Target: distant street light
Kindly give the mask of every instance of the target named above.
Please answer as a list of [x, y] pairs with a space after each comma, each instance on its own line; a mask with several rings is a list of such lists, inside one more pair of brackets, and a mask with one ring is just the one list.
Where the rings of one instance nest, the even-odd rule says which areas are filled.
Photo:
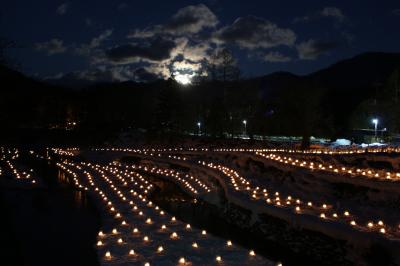
[[198, 134], [200, 137], [201, 133], [201, 122], [199, 122], [197, 123], [198, 129]]
[[244, 128], [244, 135], [246, 135], [247, 127], [247, 121], [245, 120], [243, 120]]
[[377, 139], [377, 132], [378, 122], [379, 122], [377, 118], [373, 118], [375, 119], [372, 119], [372, 123], [374, 124], [375, 134], [375, 139]]

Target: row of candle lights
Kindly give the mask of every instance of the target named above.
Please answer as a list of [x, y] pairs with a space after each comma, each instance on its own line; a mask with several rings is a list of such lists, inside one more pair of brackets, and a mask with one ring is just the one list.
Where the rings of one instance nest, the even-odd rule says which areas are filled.
[[[130, 182], [129, 187], [135, 186], [142, 190], [143, 195], [133, 190], [130, 191], [132, 195], [137, 197], [141, 201], [146, 201], [145, 193], [146, 195], [149, 190], [145, 191], [145, 187], [140, 187], [138, 181], [146, 182], [142, 176], [136, 173], [133, 177], [131, 172], [116, 172], [116, 169], [112, 167], [106, 166], [101, 167], [87, 164], [86, 166], [92, 167], [92, 169], [97, 169], [101, 175], [102, 178], [110, 185], [111, 191], [116, 191], [117, 197], [123, 202], [128, 201], [127, 196], [117, 189], [112, 180], [106, 176], [105, 171], [107, 171], [114, 174], [120, 182], [123, 187], [126, 187], [127, 182]], [[117, 213], [114, 217], [116, 219], [121, 219], [122, 215], [117, 211], [115, 206], [111, 201], [107, 201], [109, 197], [105, 196], [105, 193], [96, 186], [90, 174], [86, 172], [90, 186], [95, 187], [94, 191], [98, 191], [98, 194], [102, 197], [103, 201], [107, 202], [107, 206], [110, 207], [110, 212]], [[178, 239], [179, 237], [177, 233], [173, 232], [170, 236], [171, 239]], [[181, 257], [178, 262], [181, 264], [187, 263], [187, 258]], [[107, 251], [105, 254], [105, 258], [112, 259], [111, 251]], [[162, 252], [166, 249], [162, 246], [158, 246], [157, 252]], [[214, 259], [218, 262], [222, 262], [222, 257], [219, 255]], [[150, 218], [145, 219], [145, 223], [151, 223], [154, 221]], [[193, 248], [199, 248], [198, 243], [194, 242], [192, 245]], [[255, 252], [252, 250], [249, 251], [249, 256], [255, 256]], [[147, 242], [150, 240], [148, 236], [144, 236], [143, 241]], [[121, 244], [125, 241], [120, 237], [117, 242]], [[100, 232], [98, 236], [102, 238], [106, 235], [102, 232]], [[232, 242], [228, 240], [227, 244], [228, 248], [232, 246]], [[118, 234], [118, 230], [114, 228], [112, 234]], [[103, 242], [99, 239], [98, 245], [103, 247]], [[205, 230], [202, 230], [201, 235], [205, 236], [207, 234]], [[65, 165], [61, 165], [65, 171], [71, 171], [66, 168]], [[192, 227], [188, 224], [184, 227], [188, 230]], [[171, 217], [171, 223], [176, 221], [175, 217]], [[130, 250], [129, 253], [131, 255], [135, 254], [134, 250]], [[133, 209], [137, 212], [138, 210], [136, 203]], [[162, 225], [160, 230], [166, 229], [166, 225]], [[139, 230], [135, 228], [133, 232], [137, 234]], [[126, 224], [125, 220], [120, 224], [122, 225]], [[151, 185], [149, 185], [146, 189], [151, 189]], [[81, 170], [78, 165], [75, 169]], [[72, 163], [67, 163], [71, 166], [75, 164]], [[79, 188], [80, 187], [84, 186], [78, 183]], [[149, 201], [147, 205], [153, 205]], [[151, 265], [147, 261], [145, 265]], [[156, 205], [154, 208], [158, 210], [159, 209]], [[159, 214], [164, 213], [162, 210]], [[132, 205], [132, 201], [128, 202]]]
[[[36, 180], [32, 177], [33, 169], [26, 170], [22, 170], [18, 169], [16, 162], [16, 161], [19, 156], [19, 150], [17, 149], [6, 149], [2, 147], [0, 150], [1, 152], [0, 162], [1, 160], [8, 169], [7, 173], [8, 172], [13, 175], [16, 179], [21, 180], [21, 179], [28, 180], [29, 180], [31, 184], [36, 184]], [[4, 171], [4, 174], [6, 169], [2, 170], [0, 170], [0, 176]]]
[[266, 159], [273, 160], [280, 163], [288, 165], [300, 167], [305, 168], [311, 170], [316, 170], [329, 172], [337, 174], [345, 175], [353, 177], [360, 176], [372, 178], [378, 180], [385, 180], [400, 181], [400, 173], [394, 173], [387, 171], [383, 173], [372, 169], [352, 168], [342, 166], [340, 167], [336, 167], [332, 165], [327, 165], [319, 163], [316, 163], [310, 160], [301, 160], [290, 157], [282, 156], [272, 153], [267, 154], [260, 152], [255, 152], [255, 154], [262, 157]]
[[[220, 164], [207, 163], [204, 161], [198, 161], [197, 164], [221, 171], [225, 175], [235, 191], [247, 191], [252, 199], [259, 199], [258, 195], [260, 192], [267, 204], [275, 203], [275, 206], [282, 207], [288, 207], [292, 205], [292, 197], [288, 196], [286, 200], [279, 197], [279, 191], [275, 192], [275, 198], [268, 198], [268, 193], [266, 188], [260, 190], [260, 187], [252, 188], [250, 184], [250, 181], [243, 177], [236, 171]], [[379, 222], [375, 223], [371, 220], [364, 226], [357, 224], [356, 219], [354, 215], [350, 215], [349, 211], [344, 211], [342, 217], [344, 218], [343, 222], [348, 223], [355, 228], [364, 231], [370, 232], [377, 231], [384, 235], [389, 236], [387, 232], [390, 232], [390, 237], [397, 237], [399, 234], [400, 224], [392, 229], [380, 219], [375, 219]], [[305, 213], [304, 210], [323, 211], [327, 209], [327, 206], [330, 206], [330, 210], [332, 205], [325, 203], [321, 204], [317, 204], [317, 206], [323, 206], [322, 209], [314, 206], [312, 202], [296, 199], [294, 209], [295, 213], [300, 214]], [[340, 221], [338, 212], [334, 212], [330, 215], [322, 211], [321, 213], [317, 214], [321, 219], [326, 220]], [[280, 159], [276, 160], [285, 164], [285, 160], [288, 162], [297, 162], [295, 163], [306, 165], [306, 162], [299, 162], [288, 158], [284, 159], [272, 153], [273, 156]], [[245, 149], [229, 149], [229, 151], [241, 151], [245, 152], [250, 151]], [[367, 170], [363, 175], [371, 175], [373, 174], [371, 170]], [[350, 174], [348, 169], [342, 167], [340, 170]], [[392, 174], [388, 174], [385, 179], [392, 179]], [[324, 166], [317, 165], [318, 169], [325, 170]], [[354, 171], [362, 175], [363, 171], [358, 169]], [[314, 169], [314, 163], [310, 162], [311, 169]], [[256, 152], [257, 155], [263, 155], [263, 153]], [[169, 155], [165, 154], [166, 158], [171, 158]], [[215, 151], [227, 151], [219, 149]], [[332, 169], [334, 167], [328, 167], [328, 169]], [[179, 157], [175, 157], [174, 159], [179, 159]], [[376, 173], [374, 173], [374, 177], [376, 177]], [[332, 170], [336, 173], [335, 169]]]

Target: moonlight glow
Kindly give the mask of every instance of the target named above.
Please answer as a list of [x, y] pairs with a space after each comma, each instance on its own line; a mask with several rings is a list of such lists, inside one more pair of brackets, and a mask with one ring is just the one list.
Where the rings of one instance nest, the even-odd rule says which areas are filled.
[[191, 75], [187, 74], [176, 74], [175, 78], [177, 82], [181, 83], [179, 84], [186, 85], [191, 84]]

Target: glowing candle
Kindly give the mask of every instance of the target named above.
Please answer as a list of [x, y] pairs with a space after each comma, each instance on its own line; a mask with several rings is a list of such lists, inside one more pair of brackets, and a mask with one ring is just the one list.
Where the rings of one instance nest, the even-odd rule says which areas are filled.
[[192, 245], [193, 248], [198, 248], [198, 245], [195, 241]]
[[129, 255], [134, 255], [135, 253], [133, 249], [132, 248], [129, 252]]
[[158, 252], [162, 252], [164, 250], [162, 246], [159, 246], [157, 250]]
[[220, 262], [222, 260], [221, 256], [217, 256], [216, 259], [217, 262]]
[[232, 243], [229, 239], [227, 242], [227, 246], [232, 246]]
[[108, 260], [109, 259], [111, 258], [111, 254], [108, 250], [105, 254], [105, 256]]
[[184, 264], [185, 262], [185, 258], [181, 257], [179, 260], [180, 265], [181, 264]]
[[250, 250], [249, 255], [251, 256], [255, 256], [255, 252], [252, 250]]

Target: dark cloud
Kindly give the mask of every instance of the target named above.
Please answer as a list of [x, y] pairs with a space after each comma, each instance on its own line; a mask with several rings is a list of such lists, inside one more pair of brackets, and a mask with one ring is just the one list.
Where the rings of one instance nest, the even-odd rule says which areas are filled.
[[68, 84], [72, 87], [83, 87], [95, 83], [122, 82], [127, 81], [146, 82], [150, 82], [158, 79], [159, 76], [150, 72], [146, 69], [142, 67], [138, 68], [131, 66], [117, 66], [109, 67], [101, 66], [95, 68], [81, 71], [77, 71], [71, 72], [65, 74], [61, 73], [51, 77], [48, 77], [45, 79], [54, 83], [61, 83]]
[[64, 45], [62, 40], [54, 38], [49, 41], [45, 42], [37, 43], [35, 45], [35, 49], [39, 51], [43, 51], [47, 53], [47, 55], [52, 55], [62, 53], [66, 51], [67, 49]]
[[320, 55], [325, 54], [334, 49], [339, 45], [335, 42], [327, 41], [318, 41], [310, 39], [308, 41], [300, 43], [297, 47], [298, 52], [299, 56], [300, 59], [311, 60], [317, 59]]
[[70, 4], [71, 3], [67, 2], [65, 3], [64, 3], [59, 6], [58, 6], [56, 10], [57, 14], [62, 15], [66, 14], [70, 6]]
[[170, 58], [171, 53], [176, 46], [176, 43], [173, 41], [160, 38], [156, 38], [147, 43], [142, 45], [138, 44], [131, 44], [121, 45], [110, 49], [105, 51], [105, 56], [110, 62], [120, 64], [125, 64], [138, 62], [142, 60], [147, 61], [162, 61]]
[[281, 45], [291, 46], [295, 43], [296, 35], [292, 30], [278, 27], [277, 25], [267, 20], [253, 16], [248, 16], [239, 18], [231, 25], [220, 29], [214, 35], [214, 41], [222, 43], [233, 43], [239, 45], [239, 47], [251, 49], [260, 48], [269, 48]]
[[347, 17], [343, 14], [342, 10], [336, 7], [326, 7], [321, 10], [320, 10], [313, 14], [301, 17], [296, 18], [295, 17], [294, 22], [308, 22], [314, 20], [329, 17], [327, 18], [332, 18], [336, 21], [341, 23], [345, 21]]
[[107, 29], [98, 36], [93, 38], [88, 44], [82, 44], [78, 47], [75, 48], [75, 52], [79, 55], [89, 55], [94, 53], [98, 47], [112, 35], [113, 31], [113, 29]]
[[211, 27], [215, 27], [218, 23], [218, 19], [210, 9], [202, 4], [197, 5], [188, 6], [179, 10], [165, 26], [164, 29], [170, 32], [175, 33], [196, 33], [200, 31], [204, 28]]
[[343, 13], [339, 8], [335, 7], [326, 7], [321, 11], [321, 15], [325, 17], [330, 17], [335, 19], [340, 22], [343, 22], [345, 19], [345, 17]]
[[262, 55], [262, 58], [264, 61], [278, 63], [287, 62], [291, 61], [291, 57], [281, 54], [283, 53], [277, 52], [272, 51], [264, 55]]
[[208, 7], [203, 4], [193, 5], [185, 7], [179, 10], [166, 24], [162, 24], [158, 25], [142, 30], [137, 29], [128, 35], [128, 37], [135, 38], [148, 38], [158, 34], [169, 34], [174, 35], [193, 34], [197, 33], [201, 31], [205, 28], [210, 28], [215, 27], [218, 23], [218, 19], [212, 11]]

